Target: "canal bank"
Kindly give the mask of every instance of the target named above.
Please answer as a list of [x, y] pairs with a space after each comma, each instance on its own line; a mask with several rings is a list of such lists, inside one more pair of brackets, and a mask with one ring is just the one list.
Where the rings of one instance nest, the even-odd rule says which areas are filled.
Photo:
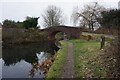
[[[108, 65], [106, 64], [113, 64], [113, 62], [109, 61], [106, 63], [105, 61], [109, 58], [109, 59], [114, 56], [110, 56], [109, 53], [105, 52], [104, 51], [104, 50], [106, 51], [106, 47], [105, 49], [101, 50], [100, 49], [100, 44], [99, 40], [96, 39], [94, 40], [89, 41], [81, 39], [79, 40], [72, 40], [64, 42], [60, 42], [62, 43], [62, 48], [56, 53], [55, 58], [55, 59], [46, 76], [46, 79], [53, 78], [106, 78], [107, 76], [107, 70], [109, 70]], [[72, 57], [73, 57], [74, 63], [71, 63], [73, 62], [68, 60]], [[71, 75], [67, 76], [66, 77], [66, 73], [72, 74], [72, 77]], [[107, 55], [104, 56], [103, 53], [103, 52]], [[70, 70], [69, 67], [72, 66], [72, 67]], [[107, 58], [105, 58], [103, 57], [108, 56]], [[69, 55], [72, 53], [74, 55]], [[105, 65], [108, 66], [108, 67], [103, 66]], [[73, 43], [70, 45], [69, 44], [69, 43]], [[70, 47], [72, 45], [71, 49]], [[72, 69], [73, 67], [73, 71]]]
[[66, 63], [67, 52], [68, 46], [66, 41], [62, 41], [60, 42], [62, 46], [62, 48], [55, 54], [54, 58], [55, 56], [55, 59], [47, 74], [46, 76], [46, 80], [50, 78], [61, 78], [61, 76], [64, 71], [64, 67]]
[[[75, 40], [65, 41], [61, 42], [62, 46], [62, 47], [55, 55], [55, 59], [52, 66], [50, 68], [46, 76], [46, 79], [53, 78], [84, 78], [97, 77], [101, 76], [104, 77], [105, 75], [105, 74], [104, 70], [99, 62], [99, 58], [97, 61], [96, 59], [99, 55], [98, 56], [100, 49], [100, 45], [99, 40], [95, 40], [89, 41], [84, 40], [80, 39], [82, 40]], [[94, 63], [90, 64], [91, 60]]]
[[41, 42], [48, 41], [47, 38], [47, 33], [44, 32], [39, 30], [40, 29], [30, 29], [16, 28], [2, 28], [2, 38], [3, 44], [2, 42], [3, 45], [16, 44], [32, 43], [37, 42]]
[[[93, 72], [91, 72], [92, 70], [88, 68], [94, 68], [94, 71], [95, 77], [103, 76], [102, 77], [105, 75], [103, 70], [105, 69], [100, 70], [102, 67], [99, 63], [95, 61], [95, 60], [99, 53], [100, 49], [100, 45], [99, 40], [94, 40], [88, 41], [84, 40], [80, 39], [82, 40], [75, 40], [65, 41], [61, 42], [62, 46], [62, 48], [56, 53], [55, 58], [55, 59], [52, 66], [50, 68], [46, 76], [46, 79], [53, 78], [82, 78], [87, 77], [85, 78], [93, 77]], [[91, 62], [93, 59], [93, 63], [95, 62], [94, 66], [93, 64], [89, 64], [90, 60]], [[99, 61], [98, 59], [97, 61]]]

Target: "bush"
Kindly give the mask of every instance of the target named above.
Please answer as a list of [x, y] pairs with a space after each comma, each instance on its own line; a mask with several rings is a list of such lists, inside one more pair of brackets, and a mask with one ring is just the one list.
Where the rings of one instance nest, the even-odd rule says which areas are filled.
[[27, 17], [25, 21], [23, 21], [23, 27], [27, 29], [30, 28], [37, 28], [38, 21], [39, 17], [35, 18], [31, 17]]

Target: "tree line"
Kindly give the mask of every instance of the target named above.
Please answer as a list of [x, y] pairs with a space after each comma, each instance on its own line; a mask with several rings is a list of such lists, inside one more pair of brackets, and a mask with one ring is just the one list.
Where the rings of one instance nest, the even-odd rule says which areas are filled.
[[118, 28], [119, 26], [118, 27], [120, 20], [120, 10], [116, 9], [107, 9], [104, 7], [100, 5], [96, 2], [95, 2], [91, 4], [89, 4], [84, 6], [84, 9], [80, 11], [76, 8], [73, 9], [72, 18], [74, 24], [75, 26], [77, 22], [78, 23], [80, 24], [80, 27], [87, 28], [91, 29], [89, 30], [94, 30], [96, 28], [101, 28], [99, 27], [106, 28]]
[[109, 29], [111, 28], [115, 28], [118, 29], [120, 25], [120, 10], [116, 9], [110, 9], [112, 10], [104, 11], [102, 13], [102, 17], [100, 21], [101, 26]]
[[39, 17], [27, 17], [25, 18], [27, 19], [22, 22], [18, 22], [20, 21], [16, 22], [12, 20], [9, 20], [7, 19], [3, 21], [3, 27], [12, 28], [26, 28], [24, 29], [33, 28], [38, 28], [38, 25], [37, 27]]
[[[73, 8], [73, 11], [71, 15], [71, 19], [75, 27], [77, 23], [78, 25], [79, 23], [79, 27], [87, 28], [91, 30], [95, 30], [93, 29], [101, 27], [106, 28], [118, 28], [118, 27], [120, 20], [120, 10], [116, 9], [109, 9], [109, 10], [104, 7], [100, 5], [96, 2], [93, 2], [93, 3], [83, 6], [85, 7], [81, 10], [80, 11], [78, 7]], [[43, 19], [43, 26], [46, 27], [55, 26], [64, 25], [64, 16], [63, 12], [60, 8], [53, 5], [49, 5], [51, 6], [48, 6], [44, 13], [41, 17], [26, 17], [26, 19], [22, 22], [18, 22], [20, 21], [16, 22], [11, 20], [4, 20], [3, 22], [3, 26], [6, 27], [22, 27], [27, 29], [30, 28], [39, 28], [38, 23], [38, 19], [41, 18]]]

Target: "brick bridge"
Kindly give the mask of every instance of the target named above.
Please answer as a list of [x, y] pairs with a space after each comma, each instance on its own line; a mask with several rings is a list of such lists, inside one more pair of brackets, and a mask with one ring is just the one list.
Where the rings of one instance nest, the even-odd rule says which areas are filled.
[[55, 35], [59, 32], [63, 32], [70, 38], [76, 38], [74, 39], [79, 38], [80, 38], [80, 34], [82, 33], [82, 28], [79, 28], [67, 26], [52, 26], [54, 27], [49, 27], [41, 30], [48, 33], [48, 40], [55, 40]]

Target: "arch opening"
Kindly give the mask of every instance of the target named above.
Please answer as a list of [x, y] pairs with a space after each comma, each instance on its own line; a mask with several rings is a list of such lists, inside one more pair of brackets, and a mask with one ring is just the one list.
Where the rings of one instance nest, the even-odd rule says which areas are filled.
[[52, 32], [51, 34], [49, 34], [48, 38], [49, 36], [49, 40], [61, 40], [68, 39], [69, 38], [69, 34], [66, 33], [62, 31], [56, 31]]

